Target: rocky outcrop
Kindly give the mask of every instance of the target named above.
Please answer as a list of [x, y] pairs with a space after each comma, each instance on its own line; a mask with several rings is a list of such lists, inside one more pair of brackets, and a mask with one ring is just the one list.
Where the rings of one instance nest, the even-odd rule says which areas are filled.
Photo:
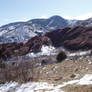
[[25, 44], [21, 43], [9, 43], [0, 45], [0, 61], [6, 60], [8, 58], [20, 56], [25, 55], [30, 52], [37, 52], [41, 50], [42, 45], [51, 45], [51, 42], [49, 38], [44, 36], [37, 36], [31, 39], [26, 43]]
[[29, 47], [32, 52], [39, 52], [41, 49], [42, 45], [51, 45], [51, 41], [48, 37], [44, 36], [38, 36], [34, 37], [28, 41], [25, 45], [25, 46]]
[[52, 44], [56, 47], [64, 46], [66, 48], [72, 50], [87, 49], [92, 49], [92, 26], [90, 27], [77, 26], [75, 27], [69, 28], [69, 27], [62, 29], [57, 30], [46, 34], [46, 36], [50, 38], [52, 42]]

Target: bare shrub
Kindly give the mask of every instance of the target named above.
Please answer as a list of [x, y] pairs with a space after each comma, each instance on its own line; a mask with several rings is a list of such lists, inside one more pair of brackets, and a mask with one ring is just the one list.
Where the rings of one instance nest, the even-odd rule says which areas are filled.
[[61, 51], [57, 56], [56, 58], [57, 62], [61, 62], [63, 60], [67, 58], [67, 56], [65, 52]]
[[42, 60], [41, 63], [41, 65], [46, 65], [47, 64], [46, 60]]
[[0, 83], [8, 82], [12, 81], [16, 81], [17, 82], [22, 83], [30, 81], [37, 81], [39, 76], [38, 74], [40, 73], [36, 72], [35, 73], [34, 65], [33, 67], [34, 63], [30, 61], [26, 62], [22, 61], [19, 63], [18, 62], [13, 64], [11, 63], [13, 62], [7, 63], [6, 62], [6, 67], [4, 68], [0, 68]]
[[3, 69], [5, 68], [5, 63], [0, 63], [0, 68], [4, 68]]

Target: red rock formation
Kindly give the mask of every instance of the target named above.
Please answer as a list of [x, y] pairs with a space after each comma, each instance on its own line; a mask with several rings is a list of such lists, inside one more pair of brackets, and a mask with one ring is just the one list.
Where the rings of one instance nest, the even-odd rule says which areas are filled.
[[62, 46], [66, 47], [67, 48], [72, 50], [87, 49], [91, 49], [92, 47], [92, 27], [88, 27], [78, 26], [77, 27], [67, 28], [54, 31], [46, 34], [46, 36], [50, 38], [52, 42], [53, 45], [57, 47]]
[[0, 61], [5, 60], [8, 58], [19, 56], [26, 55], [28, 53], [33, 51], [34, 52], [40, 51], [43, 44], [44, 45], [50, 45], [51, 43], [50, 39], [48, 37], [42, 36], [37, 36], [31, 39], [26, 43], [25, 44], [21, 43], [9, 43], [0, 45]]
[[44, 36], [38, 36], [34, 37], [28, 41], [25, 45], [26, 46], [30, 48], [31, 50], [31, 51], [35, 52], [39, 52], [41, 49], [42, 45], [51, 45], [51, 41], [48, 37]]

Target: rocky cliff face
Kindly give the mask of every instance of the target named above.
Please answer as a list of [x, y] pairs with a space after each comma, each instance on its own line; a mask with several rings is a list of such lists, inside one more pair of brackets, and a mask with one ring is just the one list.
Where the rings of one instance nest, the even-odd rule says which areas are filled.
[[87, 49], [91, 49], [92, 47], [92, 27], [87, 27], [79, 26], [75, 26], [77, 27], [73, 27], [69, 28], [69, 27], [62, 29], [51, 32], [46, 34], [46, 36], [50, 38], [54, 46], [59, 47], [60, 46], [64, 46], [64, 47], [72, 50]]

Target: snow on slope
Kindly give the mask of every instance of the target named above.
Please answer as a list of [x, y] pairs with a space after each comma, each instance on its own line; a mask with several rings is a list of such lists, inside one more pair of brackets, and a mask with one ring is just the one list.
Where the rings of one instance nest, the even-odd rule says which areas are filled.
[[31, 37], [35, 37], [34, 36], [39, 34], [43, 34], [47, 32], [55, 30], [60, 29], [67, 27], [75, 26], [77, 25], [88, 26], [92, 26], [92, 18], [90, 18], [87, 20], [80, 21], [78, 20], [71, 20], [65, 19], [60, 16], [54, 15], [56, 16], [53, 16], [47, 19], [33, 19], [26, 22], [20, 22], [12, 23], [5, 25], [1, 27], [0, 28], [0, 43], [3, 44], [1, 43], [16, 42], [23, 42], [31, 38]]
[[91, 53], [91, 51], [89, 50], [87, 51], [82, 51], [74, 53], [69, 53], [68, 57], [69, 55], [69, 57], [78, 56], [83, 56]]
[[53, 16], [49, 18], [44, 20], [45, 19], [36, 19], [30, 20], [26, 22], [20, 22], [12, 23], [5, 25], [1, 27], [0, 28], [0, 44], [4, 43], [19, 42], [24, 42], [33, 37], [40, 34], [45, 34], [47, 32], [58, 29], [66, 27], [68, 25], [67, 20], [59, 16]]
[[12, 25], [10, 25], [6, 27], [2, 28], [1, 27], [0, 34], [0, 41], [1, 45], [3, 43], [7, 43], [10, 42], [8, 43], [15, 42], [25, 42], [31, 38], [37, 35], [46, 33], [48, 31], [46, 30], [42, 27], [40, 25], [32, 24], [24, 23], [26, 24], [16, 25], [10, 26]]
[[63, 83], [59, 85], [55, 86], [54, 84], [50, 84], [45, 82], [30, 82], [23, 84], [19, 84], [15, 82], [6, 83], [4, 84], [0, 84], [0, 92], [65, 92], [61, 89], [64, 87], [68, 85], [73, 85], [71, 84], [76, 85], [92, 85], [92, 74], [86, 74], [85, 76], [78, 80], [73, 80], [66, 82]]
[[55, 48], [52, 46], [45, 46], [43, 45], [41, 49], [41, 52], [35, 53], [31, 53], [27, 54], [27, 56], [32, 57], [37, 57], [45, 55], [49, 56], [50, 55], [54, 55], [55, 53], [54, 54]]
[[73, 26], [77, 24], [75, 23], [79, 21], [78, 20], [67, 20], [69, 26]]

